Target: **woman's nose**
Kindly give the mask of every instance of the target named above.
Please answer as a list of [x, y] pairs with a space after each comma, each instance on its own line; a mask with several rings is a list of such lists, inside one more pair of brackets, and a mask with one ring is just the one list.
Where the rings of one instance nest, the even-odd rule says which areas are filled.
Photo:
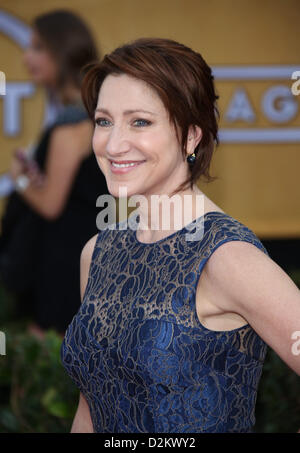
[[130, 144], [128, 135], [124, 129], [124, 128], [118, 126], [114, 126], [111, 130], [108, 139], [106, 143], [106, 152], [111, 156], [128, 151], [130, 148]]

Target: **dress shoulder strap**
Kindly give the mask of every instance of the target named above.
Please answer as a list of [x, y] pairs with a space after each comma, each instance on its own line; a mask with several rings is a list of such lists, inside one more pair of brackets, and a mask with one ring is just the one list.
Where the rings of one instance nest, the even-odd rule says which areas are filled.
[[218, 247], [227, 242], [234, 241], [242, 241], [250, 243], [257, 247], [268, 256], [270, 255], [256, 234], [248, 227], [238, 220], [229, 215], [220, 212], [216, 212], [206, 218], [203, 237], [200, 243], [200, 252], [202, 258], [200, 265], [200, 269], [202, 269], [208, 259]]

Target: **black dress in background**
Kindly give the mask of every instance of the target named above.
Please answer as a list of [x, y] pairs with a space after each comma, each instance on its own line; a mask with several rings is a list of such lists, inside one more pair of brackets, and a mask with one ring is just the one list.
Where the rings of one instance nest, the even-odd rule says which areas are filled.
[[[23, 238], [24, 242], [23, 249], [30, 247], [34, 255], [33, 268], [33, 285], [23, 293], [23, 303], [29, 305], [31, 317], [43, 329], [54, 328], [59, 332], [63, 333], [77, 311], [81, 303], [80, 292], [80, 255], [83, 247], [88, 240], [99, 231], [96, 226], [96, 217], [102, 208], [96, 208], [96, 201], [99, 195], [109, 193], [105, 178], [98, 165], [91, 148], [91, 154], [83, 160], [77, 174], [62, 214], [54, 220], [49, 221], [44, 219], [31, 209], [18, 193], [14, 192], [11, 196], [2, 223], [2, 242], [6, 242], [13, 224], [17, 225], [16, 218], [22, 216], [22, 224], [27, 215], [29, 217], [28, 224], [24, 229]], [[86, 120], [88, 116], [82, 105], [67, 105], [54, 124], [43, 133], [35, 153], [35, 159], [41, 169], [44, 170], [51, 136], [57, 126], [76, 123]], [[14, 252], [9, 254], [18, 260], [17, 244], [13, 244]], [[25, 257], [29, 250], [23, 252], [22, 260], [26, 262]], [[26, 246], [26, 236], [29, 240]]]

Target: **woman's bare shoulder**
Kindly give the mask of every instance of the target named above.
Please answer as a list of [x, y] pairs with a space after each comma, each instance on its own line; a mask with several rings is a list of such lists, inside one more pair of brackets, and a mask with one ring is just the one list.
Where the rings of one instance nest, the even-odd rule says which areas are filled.
[[[51, 135], [50, 146], [50, 152], [59, 154], [60, 159], [63, 154], [68, 155], [68, 154], [73, 155], [79, 154], [80, 156], [84, 156], [90, 153], [91, 149], [91, 145], [93, 130], [93, 125], [90, 120], [84, 120], [74, 124], [65, 124], [59, 125], [55, 127]], [[64, 151], [62, 154], [62, 150]]]

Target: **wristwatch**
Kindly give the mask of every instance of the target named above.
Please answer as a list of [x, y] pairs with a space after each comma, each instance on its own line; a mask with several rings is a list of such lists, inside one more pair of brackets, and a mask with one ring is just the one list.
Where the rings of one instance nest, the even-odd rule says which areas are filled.
[[25, 191], [28, 186], [29, 186], [30, 182], [30, 181], [29, 177], [23, 174], [22, 174], [18, 176], [15, 181], [15, 188], [17, 192], [21, 192]]

